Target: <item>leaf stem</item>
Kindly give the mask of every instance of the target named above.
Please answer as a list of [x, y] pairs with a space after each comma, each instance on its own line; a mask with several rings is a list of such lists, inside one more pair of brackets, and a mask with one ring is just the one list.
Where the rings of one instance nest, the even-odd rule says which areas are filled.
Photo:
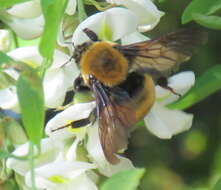
[[29, 163], [31, 175], [31, 178], [32, 190], [37, 190], [35, 182], [35, 178], [34, 163], [34, 158], [35, 160], [34, 153], [34, 144], [31, 142], [30, 141], [29, 148]]
[[14, 41], [15, 47], [16, 48], [20, 47], [19, 46], [19, 44], [17, 36], [13, 30], [12, 32], [12, 36]]
[[81, 22], [87, 18], [87, 15], [84, 7], [84, 3], [83, 0], [77, 0], [77, 3], [78, 15], [80, 22]]

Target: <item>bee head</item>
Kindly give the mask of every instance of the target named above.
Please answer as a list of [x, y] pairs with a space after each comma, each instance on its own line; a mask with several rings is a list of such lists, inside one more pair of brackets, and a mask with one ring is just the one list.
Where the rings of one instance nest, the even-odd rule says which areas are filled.
[[78, 64], [76, 65], [79, 65], [81, 58], [84, 53], [93, 43], [94, 42], [89, 41], [87, 42], [85, 42], [82, 44], [75, 46], [74, 55], [73, 53], [73, 58], [74, 58], [76, 63]]

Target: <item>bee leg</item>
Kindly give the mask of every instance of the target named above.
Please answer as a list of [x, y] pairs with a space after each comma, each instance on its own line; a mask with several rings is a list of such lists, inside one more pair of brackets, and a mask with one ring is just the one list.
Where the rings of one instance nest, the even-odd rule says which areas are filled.
[[63, 63], [60, 67], [63, 67], [74, 59], [74, 55], [72, 55], [67, 61]]
[[81, 92], [90, 91], [89, 87], [87, 87], [84, 83], [83, 79], [81, 75], [79, 75], [75, 80], [73, 86], [74, 84], [74, 88], [75, 92]]
[[91, 122], [91, 124], [92, 126], [95, 122], [97, 118], [97, 110], [95, 107], [90, 114], [88, 118]]
[[172, 88], [168, 86], [168, 82], [166, 77], [159, 71], [155, 69], [147, 68], [142, 68], [138, 71], [141, 73], [147, 73], [151, 75], [151, 76], [157, 84], [163, 88], [168, 90], [174, 94], [180, 97], [181, 97], [181, 95], [173, 90]]
[[52, 129], [51, 132], [55, 132], [55, 131], [69, 127], [73, 128], [74, 129], [88, 126], [89, 124], [93, 125], [95, 122], [97, 117], [96, 110], [97, 109], [94, 109], [87, 118], [84, 118], [79, 120], [73, 121], [67, 124], [62, 126], [55, 129]]
[[93, 42], [99, 41], [97, 34], [91, 30], [87, 28], [86, 28], [82, 30], [84, 31], [83, 32], [88, 36], [90, 40], [95, 41]]
[[168, 90], [174, 94], [180, 97], [181, 97], [181, 94], [178, 93], [173, 90], [174, 89], [168, 86], [168, 82], [167, 78], [162, 76], [163, 77], [161, 77], [157, 80], [157, 84], [163, 88]]
[[74, 129], [84, 127], [90, 124], [92, 122], [88, 119], [90, 118], [83, 118], [85, 119], [75, 120], [77, 121], [72, 121], [72, 122], [62, 126], [55, 129], [52, 129], [51, 132], [55, 132], [55, 131], [69, 127], [73, 128]]

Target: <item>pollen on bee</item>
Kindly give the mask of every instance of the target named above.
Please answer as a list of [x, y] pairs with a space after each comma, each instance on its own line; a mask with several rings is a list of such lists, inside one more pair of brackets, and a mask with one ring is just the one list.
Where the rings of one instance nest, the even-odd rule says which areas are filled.
[[80, 132], [81, 128], [73, 128], [71, 124], [74, 122], [72, 121], [67, 121], [66, 124], [68, 131], [71, 132], [75, 133]]
[[118, 50], [114, 49], [110, 43], [106, 42], [96, 42], [84, 53], [80, 62], [81, 72], [82, 75], [86, 83], [88, 82], [89, 75], [92, 75], [98, 80], [107, 86], [113, 86], [118, 84], [125, 80], [128, 73], [128, 61]]

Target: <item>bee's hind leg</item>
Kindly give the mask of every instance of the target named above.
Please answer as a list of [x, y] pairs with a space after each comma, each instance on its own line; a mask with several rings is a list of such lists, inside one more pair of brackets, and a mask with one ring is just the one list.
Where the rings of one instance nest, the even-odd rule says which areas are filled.
[[55, 131], [69, 127], [72, 127], [70, 128], [75, 129], [85, 127], [89, 125], [93, 125], [95, 122], [97, 118], [96, 108], [92, 110], [92, 111], [87, 118], [85, 118], [78, 120], [72, 121], [70, 122], [65, 125], [59, 127], [55, 129], [52, 129], [51, 132], [55, 132]]
[[168, 82], [167, 78], [162, 76], [163, 77], [161, 77], [157, 80], [157, 84], [163, 88], [168, 90], [172, 93], [180, 97], [181, 97], [181, 94], [178, 93], [174, 91], [174, 89], [168, 86]]

